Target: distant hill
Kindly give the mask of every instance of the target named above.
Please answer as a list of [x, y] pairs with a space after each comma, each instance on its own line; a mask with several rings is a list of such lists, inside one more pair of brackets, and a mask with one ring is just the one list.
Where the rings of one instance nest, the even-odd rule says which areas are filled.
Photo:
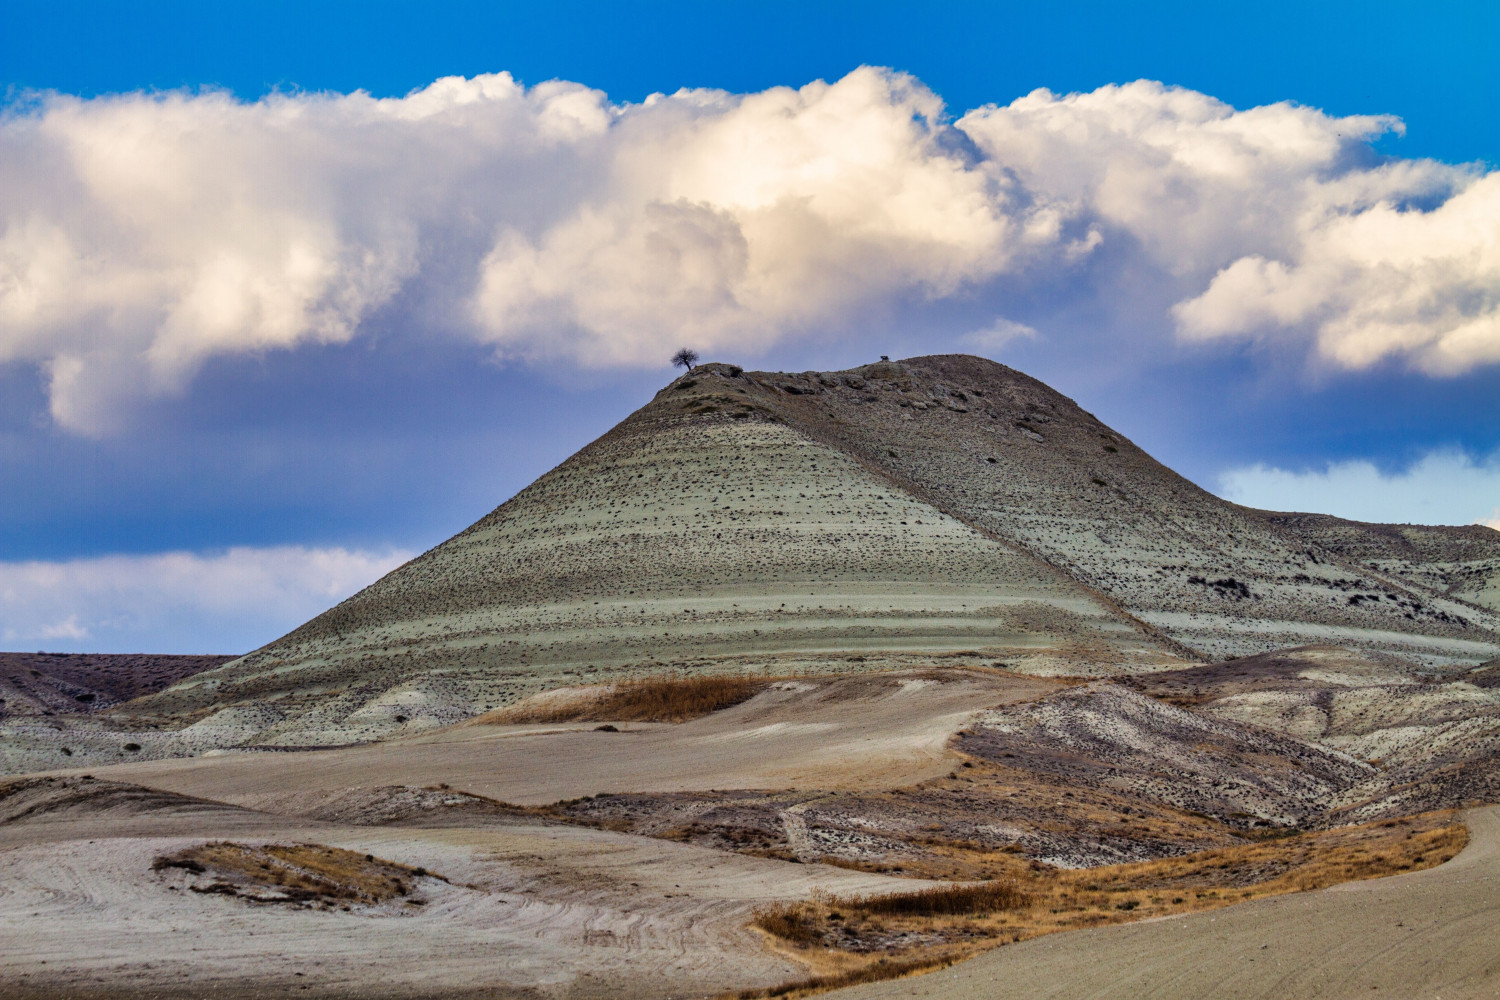
[[1480, 524], [1454, 527], [1402, 524], [1368, 524], [1324, 515], [1296, 513], [1285, 514], [1265, 513], [1264, 518], [1351, 562], [1384, 573], [1388, 573], [1453, 598], [1500, 611], [1500, 532]]
[[179, 680], [230, 661], [236, 657], [217, 655], [85, 654], [0, 652], [0, 717], [65, 715], [100, 711], [131, 699], [154, 693]]
[[1225, 502], [1181, 478], [1052, 388], [1002, 365], [969, 356], [933, 356], [830, 373], [757, 373], [722, 364], [702, 365], [670, 384], [642, 409], [472, 526], [269, 646], [127, 706], [135, 719], [162, 725], [190, 718], [207, 733], [221, 716], [229, 732], [265, 743], [343, 743], [448, 722], [557, 686], [667, 670], [731, 670], [788, 673], [901, 666], [946, 656], [1043, 673], [1136, 673], [1308, 643], [1335, 643], [1401, 657], [1416, 666], [1479, 663], [1500, 654], [1493, 542], [1469, 529], [1425, 529], [1388, 546], [1380, 528], [1255, 511]]

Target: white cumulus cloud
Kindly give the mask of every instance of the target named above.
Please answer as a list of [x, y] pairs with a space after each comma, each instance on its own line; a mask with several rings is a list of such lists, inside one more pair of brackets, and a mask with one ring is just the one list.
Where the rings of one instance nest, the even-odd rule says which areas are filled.
[[1042, 92], [950, 117], [939, 97], [908, 75], [865, 67], [838, 81], [745, 94], [693, 89], [622, 105], [581, 84], [555, 81], [525, 89], [507, 74], [443, 79], [399, 99], [355, 94], [277, 94], [249, 103], [220, 92], [30, 97], [0, 114], [0, 361], [35, 365], [46, 380], [54, 420], [82, 433], [107, 433], [135, 399], [179, 391], [209, 357], [345, 342], [378, 324], [392, 336], [466, 338], [509, 360], [603, 366], [660, 366], [677, 345], [751, 357], [788, 338], [881, 336], [872, 319], [944, 299], [980, 300], [1037, 287], [1068, 300], [1118, 279], [1108, 268], [1130, 267], [1130, 282], [1155, 284], [1176, 308], [1155, 321], [1191, 341], [1255, 336], [1356, 368], [1394, 357], [1439, 374], [1500, 361], [1500, 175], [1428, 161], [1378, 158], [1368, 143], [1401, 124], [1383, 116], [1336, 117], [1289, 103], [1237, 110], [1205, 94], [1143, 81], [1070, 96]]
[[0, 563], [0, 639], [10, 648], [133, 652], [239, 653], [268, 642], [369, 584], [411, 557], [412, 553], [281, 546], [262, 548], [232, 548], [217, 554], [178, 552], [144, 555], [120, 555], [69, 560]]
[[1040, 335], [1035, 328], [1002, 317], [997, 319], [985, 328], [970, 332], [961, 338], [961, 343], [981, 352], [996, 352], [1013, 341], [1020, 339], [1035, 339]]
[[1331, 463], [1320, 469], [1290, 470], [1258, 465], [1228, 471], [1219, 477], [1220, 495], [1234, 502], [1261, 509], [1323, 513], [1366, 522], [1458, 525], [1480, 523], [1500, 530], [1500, 454], [1479, 461], [1457, 450], [1431, 452], [1402, 471], [1383, 472], [1371, 462], [1359, 460]]

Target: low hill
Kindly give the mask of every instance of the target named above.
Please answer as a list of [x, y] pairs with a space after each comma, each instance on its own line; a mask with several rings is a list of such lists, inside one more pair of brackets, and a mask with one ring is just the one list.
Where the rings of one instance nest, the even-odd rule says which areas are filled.
[[1500, 612], [1500, 531], [1482, 525], [1436, 526], [1406, 524], [1368, 524], [1325, 515], [1297, 513], [1265, 513], [1265, 519], [1357, 565], [1397, 577], [1453, 598]]
[[154, 693], [182, 679], [230, 661], [236, 657], [214, 655], [89, 654], [0, 652], [0, 717], [67, 715], [100, 711], [131, 699]]

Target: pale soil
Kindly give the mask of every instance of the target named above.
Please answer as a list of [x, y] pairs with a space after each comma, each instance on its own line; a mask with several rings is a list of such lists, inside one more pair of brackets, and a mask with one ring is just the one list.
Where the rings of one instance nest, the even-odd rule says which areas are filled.
[[1378, 773], [1375, 766], [1307, 742], [1177, 709], [1106, 681], [1064, 687], [1040, 698], [1003, 705], [976, 715], [953, 743], [946, 774], [885, 792], [876, 787], [841, 790], [815, 786], [797, 790], [605, 794], [551, 808], [551, 813], [577, 822], [739, 851], [957, 879], [994, 878], [1033, 861], [1069, 869], [1161, 858], [1240, 843], [1271, 832], [1315, 825], [1336, 797]]
[[[797, 972], [796, 966], [765, 951], [745, 925], [754, 906], [769, 899], [803, 896], [818, 887], [834, 891], [878, 891], [897, 880], [817, 866], [798, 866], [598, 831], [553, 826], [429, 831], [339, 827], [263, 816], [224, 824], [200, 823], [192, 836], [152, 836], [138, 824], [134, 835], [118, 837], [109, 822], [54, 822], [41, 842], [20, 843], [14, 828], [0, 839], [0, 942], [0, 993], [9, 998], [166, 995], [279, 997], [584, 996], [650, 997], [701, 995], [745, 983], [769, 985]], [[416, 879], [423, 906], [356, 907], [353, 911], [298, 909], [185, 891], [181, 873], [151, 871], [154, 857], [226, 835], [243, 842], [316, 842], [426, 868], [451, 880]]]
[[1500, 807], [1468, 811], [1469, 845], [1455, 860], [1435, 869], [1243, 904], [1210, 913], [1052, 935], [998, 948], [974, 959], [925, 976], [856, 987], [828, 994], [841, 1000], [912, 997], [934, 1000], [1060, 1000], [1076, 998], [1280, 1000], [1284, 998], [1435, 997], [1451, 1000], [1497, 996], [1500, 987]]
[[[806, 898], [815, 888], [842, 895], [906, 889], [930, 883], [810, 863], [839, 853], [890, 822], [930, 845], [934, 856], [905, 873], [982, 871], [984, 860], [1027, 865], [1026, 826], [1160, 840], [1145, 856], [1167, 856], [1225, 841], [1225, 823], [1172, 810], [1173, 780], [1212, 786], [1232, 777], [1273, 817], [1358, 764], [1267, 733], [1232, 747], [1232, 724], [1190, 715], [1108, 685], [1073, 685], [996, 670], [925, 669], [878, 675], [783, 681], [740, 705], [680, 725], [624, 724], [613, 734], [582, 726], [465, 726], [380, 745], [304, 753], [259, 752], [93, 768], [94, 778], [35, 776], [0, 793], [0, 993], [8, 997], [533, 997], [562, 998], [702, 996], [799, 980], [806, 972], [746, 927], [761, 903]], [[417, 885], [419, 904], [318, 911], [195, 893], [181, 872], [152, 872], [153, 859], [214, 839], [246, 844], [315, 842], [440, 874]], [[818, 801], [780, 803], [773, 812], [798, 863], [700, 843], [572, 825], [491, 800], [538, 804], [587, 795], [725, 796], [733, 788], [805, 790]], [[1191, 754], [1140, 782], [1147, 749], [1214, 744], [1212, 769], [1173, 779]], [[1314, 655], [1303, 672], [1358, 681], [1359, 658]], [[1002, 803], [1016, 815], [1000, 822], [987, 802]]]
[[952, 766], [945, 749], [951, 735], [984, 708], [1041, 696], [1057, 688], [1055, 682], [999, 672], [918, 670], [905, 673], [780, 682], [743, 704], [682, 724], [621, 723], [617, 733], [595, 731], [596, 724], [462, 726], [414, 739], [312, 753], [245, 753], [94, 768], [98, 776], [260, 808], [295, 809], [298, 798], [359, 786], [449, 784], [464, 791], [519, 804], [536, 804], [612, 792], [658, 792], [743, 788], [879, 789], [911, 784], [945, 773]]
[[[868, 892], [927, 884], [843, 869], [758, 858], [656, 839], [542, 822], [462, 792], [538, 803], [608, 789], [710, 787], [837, 781], [871, 787], [908, 782], [952, 765], [943, 748], [953, 733], [986, 706], [1047, 693], [1057, 683], [993, 671], [927, 671], [779, 684], [741, 705], [681, 725], [644, 725], [611, 734], [580, 727], [466, 726], [417, 740], [341, 751], [233, 755], [93, 769], [94, 778], [26, 778], [0, 801], [0, 993], [8, 996], [324, 996], [665, 997], [775, 984], [800, 973], [798, 965], [765, 949], [747, 924], [756, 904], [803, 897], [813, 891]], [[155, 857], [220, 838], [246, 844], [312, 842], [424, 868], [449, 880], [425, 879], [419, 887], [424, 906], [317, 912], [192, 893], [182, 873], [150, 871]], [[454, 785], [452, 791], [380, 787], [398, 783]]]

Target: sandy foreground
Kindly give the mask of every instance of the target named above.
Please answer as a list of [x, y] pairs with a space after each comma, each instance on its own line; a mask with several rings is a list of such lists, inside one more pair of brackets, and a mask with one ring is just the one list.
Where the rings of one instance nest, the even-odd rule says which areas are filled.
[[[96, 778], [200, 797], [157, 805], [69, 805], [0, 826], [0, 995], [20, 997], [595, 997], [698, 996], [796, 978], [801, 966], [769, 951], [746, 925], [756, 904], [802, 897], [819, 888], [838, 893], [890, 891], [927, 883], [818, 865], [804, 865], [600, 830], [512, 821], [480, 827], [353, 826], [309, 820], [300, 815], [382, 785], [442, 785], [511, 801], [544, 802], [608, 791], [696, 788], [899, 785], [950, 767], [945, 743], [983, 707], [1045, 694], [1051, 681], [975, 671], [958, 677], [850, 678], [823, 689], [791, 681], [732, 709], [679, 726], [626, 724], [617, 734], [582, 726], [471, 726], [416, 741], [311, 753], [251, 753], [90, 769]], [[315, 842], [427, 868], [450, 881], [422, 880], [423, 906], [397, 911], [316, 912], [192, 894], [150, 868], [155, 857], [216, 838], [248, 842]]]
[[1471, 841], [1456, 859], [1435, 869], [1243, 904], [1203, 914], [1047, 936], [993, 950], [974, 959], [930, 975], [847, 989], [830, 995], [845, 1000], [916, 997], [933, 1000], [1043, 998], [1220, 998], [1230, 1000], [1315, 997], [1331, 999], [1361, 997], [1440, 998], [1446, 1000], [1500, 996], [1500, 806], [1466, 812]]
[[[868, 892], [898, 880], [811, 866], [795, 866], [618, 834], [556, 827], [431, 831], [344, 829], [315, 824], [297, 827], [266, 822], [259, 831], [231, 823], [190, 838], [141, 836], [90, 840], [69, 839], [5, 851], [5, 890], [0, 899], [0, 987], [6, 996], [378, 997], [689, 996], [715, 992], [729, 981], [773, 982], [797, 973], [797, 966], [766, 953], [744, 925], [755, 903], [825, 888]], [[149, 868], [154, 856], [219, 835], [251, 840], [268, 836], [286, 840], [308, 840], [429, 866], [454, 884], [423, 880], [424, 905], [410, 913], [314, 912], [169, 891]]]
[[[907, 674], [853, 677], [821, 685], [787, 682], [731, 709], [680, 725], [624, 724], [616, 734], [581, 726], [465, 726], [416, 740], [312, 753], [248, 753], [90, 769], [95, 781], [0, 822], [0, 994], [8, 998], [385, 997], [655, 998], [708, 996], [800, 978], [805, 972], [746, 927], [756, 905], [825, 891], [844, 894], [911, 889], [921, 881], [719, 851], [698, 845], [506, 816], [389, 824], [358, 810], [385, 786], [438, 787], [530, 804], [611, 792], [741, 788], [896, 788], [953, 768], [948, 741], [985, 709], [1058, 691], [1056, 682], [986, 671]], [[1471, 844], [1455, 861], [1437, 869], [1169, 920], [1057, 935], [1003, 947], [948, 970], [853, 991], [850, 996], [1041, 997], [1370, 996], [1494, 996], [1500, 988], [1500, 807], [1470, 811]], [[444, 876], [419, 879], [414, 903], [316, 911], [195, 893], [177, 873], [151, 870], [157, 857], [217, 838], [253, 844], [311, 842], [366, 853]], [[138, 796], [91, 796], [87, 786], [112, 782], [158, 790]]]

